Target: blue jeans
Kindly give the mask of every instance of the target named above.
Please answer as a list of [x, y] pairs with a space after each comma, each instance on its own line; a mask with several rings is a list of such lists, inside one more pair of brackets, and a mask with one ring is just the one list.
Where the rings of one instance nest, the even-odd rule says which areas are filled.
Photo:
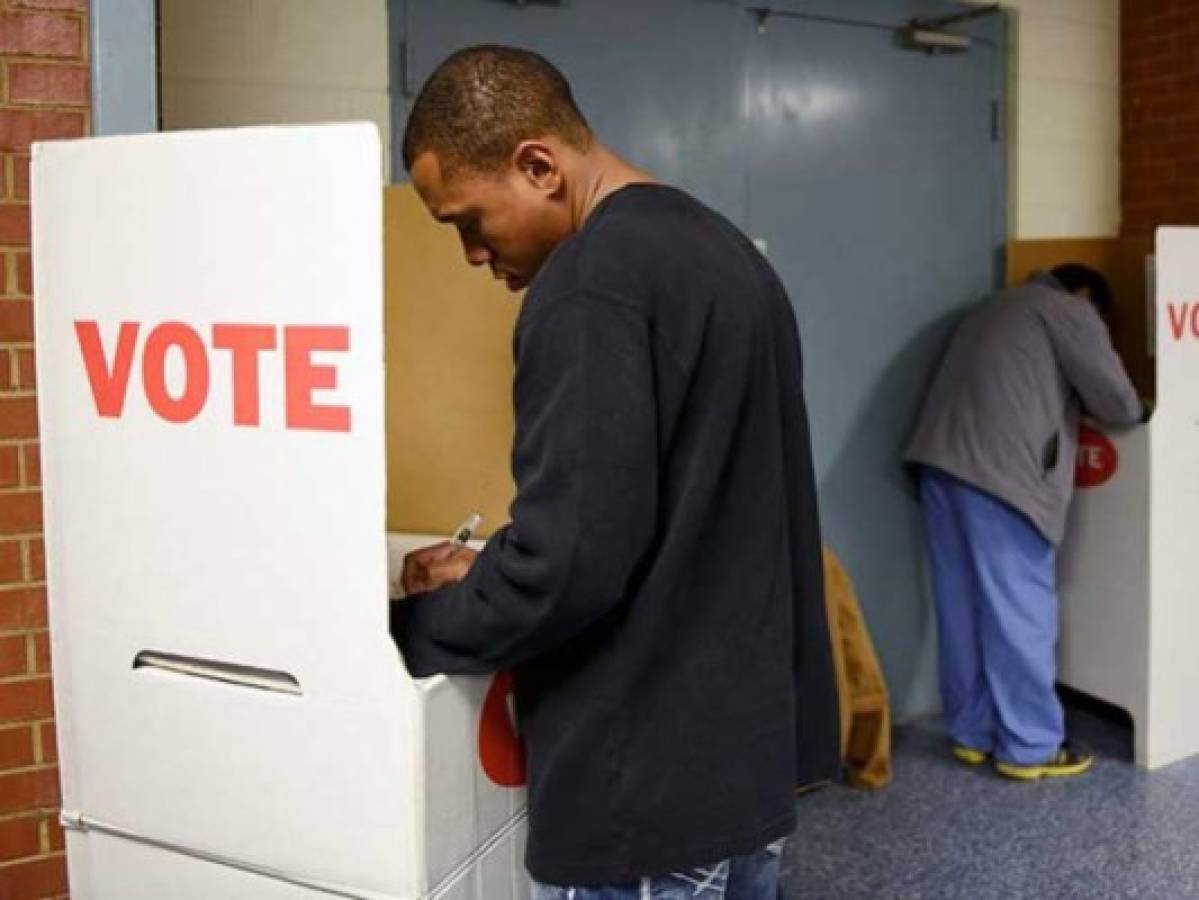
[[1053, 756], [1064, 739], [1064, 712], [1055, 691], [1055, 649], [1058, 637], [1058, 600], [1055, 587], [1055, 549], [1025, 517], [998, 499], [928, 468], [921, 475], [921, 491], [938, 623], [940, 684], [947, 731], [955, 743], [992, 754], [1000, 761], [1023, 765], [1041, 764]]
[[639, 881], [616, 885], [593, 887], [554, 886], [533, 882], [532, 900], [779, 900], [782, 896], [779, 878], [781, 857], [784, 841], [779, 840], [754, 853], [731, 858], [706, 866], [662, 876], [643, 878]]

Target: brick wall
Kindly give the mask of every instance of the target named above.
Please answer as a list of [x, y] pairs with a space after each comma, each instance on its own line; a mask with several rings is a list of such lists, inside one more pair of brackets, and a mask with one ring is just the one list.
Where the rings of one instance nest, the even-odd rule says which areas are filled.
[[1132, 236], [1148, 235], [1158, 225], [1199, 225], [1199, 0], [1125, 0], [1121, 5], [1122, 130], [1122, 185], [1123, 233]]
[[4, 900], [39, 900], [66, 896], [67, 887], [62, 834], [56, 818], [59, 794], [48, 643], [34, 364], [32, 275], [30, 258], [29, 149], [32, 140], [81, 136], [88, 131], [87, 0], [0, 0], [0, 897]]

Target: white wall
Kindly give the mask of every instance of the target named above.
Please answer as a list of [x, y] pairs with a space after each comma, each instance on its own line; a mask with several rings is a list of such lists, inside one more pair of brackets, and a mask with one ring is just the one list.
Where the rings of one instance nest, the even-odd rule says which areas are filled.
[[160, 31], [162, 126], [164, 130], [275, 123], [308, 123], [353, 120], [373, 120], [379, 127], [384, 147], [384, 178], [390, 167], [390, 115], [386, 0], [161, 0]]
[[1013, 239], [1116, 236], [1120, 223], [1119, 182], [1119, 0], [1008, 0], [1003, 4], [1012, 9], [1011, 54], [1009, 62], [1009, 227]]

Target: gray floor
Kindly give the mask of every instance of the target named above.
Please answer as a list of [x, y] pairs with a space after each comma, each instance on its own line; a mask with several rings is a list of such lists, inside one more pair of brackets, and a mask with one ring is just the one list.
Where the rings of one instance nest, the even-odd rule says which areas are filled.
[[932, 900], [1096, 898], [1154, 898], [1160, 900], [1199, 898], [1199, 757], [1148, 774], [1137, 771], [1131, 761], [1131, 729], [1091, 710], [1071, 706], [1068, 715], [1071, 738], [1099, 755], [1095, 770], [1086, 777], [1024, 784], [1003, 779], [987, 767], [969, 768], [952, 760], [936, 720], [922, 721], [898, 728], [895, 737], [895, 780], [885, 791], [869, 793], [834, 786], [799, 799], [800, 826], [785, 858], [784, 877], [788, 898], [799, 900]]

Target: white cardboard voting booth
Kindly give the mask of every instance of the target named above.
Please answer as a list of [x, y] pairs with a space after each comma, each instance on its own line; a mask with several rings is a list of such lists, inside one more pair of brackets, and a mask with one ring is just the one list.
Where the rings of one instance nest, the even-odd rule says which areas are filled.
[[[493, 781], [479, 761], [480, 722], [486, 706], [510, 728], [502, 687], [477, 679], [409, 679], [387, 629], [388, 540], [384, 532], [385, 493], [380, 148], [373, 126], [350, 125], [162, 134], [35, 145], [33, 175], [38, 361], [53, 662], [72, 896], [84, 900], [363, 898], [512, 898], [525, 895], [523, 790]], [[393, 556], [422, 540], [392, 537]]]
[[1083, 433], [1078, 464], [1078, 485], [1060, 561], [1062, 612], [1059, 677], [1063, 683], [1126, 709], [1134, 720], [1136, 762], [1145, 769], [1157, 768], [1199, 752], [1199, 552], [1199, 284], [1199, 229], [1168, 228], [1157, 231], [1154, 310], [1157, 405], [1150, 424], [1108, 436], [1092, 429]]

